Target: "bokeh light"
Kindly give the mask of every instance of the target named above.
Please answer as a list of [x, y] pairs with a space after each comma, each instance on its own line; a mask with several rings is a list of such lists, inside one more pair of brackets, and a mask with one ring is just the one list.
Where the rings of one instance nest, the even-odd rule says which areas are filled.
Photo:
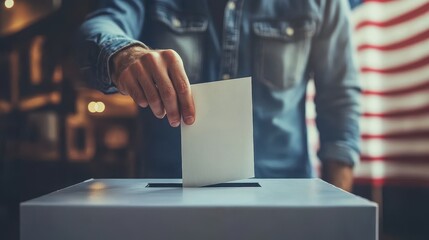
[[13, 7], [14, 5], [14, 1], [12, 0], [6, 0], [4, 3], [5, 7], [9, 9]]
[[88, 105], [88, 111], [92, 113], [101, 113], [105, 111], [105, 107], [106, 108], [104, 103], [100, 101], [96, 102], [95, 101], [91, 101]]

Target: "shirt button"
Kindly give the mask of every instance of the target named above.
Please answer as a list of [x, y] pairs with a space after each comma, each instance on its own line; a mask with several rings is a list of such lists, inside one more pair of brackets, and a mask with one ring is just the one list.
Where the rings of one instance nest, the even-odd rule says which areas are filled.
[[230, 79], [230, 75], [228, 74], [223, 74], [223, 77], [222, 75], [223, 80]]
[[230, 1], [229, 3], [228, 1], [227, 8], [230, 10], [234, 10], [236, 6], [235, 2]]
[[173, 17], [172, 20], [171, 20], [174, 27], [180, 27], [181, 25], [180, 19], [179, 21], [176, 17]]
[[288, 36], [293, 36], [294, 34], [294, 29], [290, 27], [287, 27], [285, 31]]

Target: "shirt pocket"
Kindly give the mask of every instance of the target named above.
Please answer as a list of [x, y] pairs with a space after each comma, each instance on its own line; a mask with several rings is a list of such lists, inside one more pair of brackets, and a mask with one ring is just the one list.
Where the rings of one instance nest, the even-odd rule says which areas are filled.
[[303, 78], [311, 46], [311, 39], [315, 32], [316, 26], [316, 22], [308, 17], [303, 19], [289, 20], [268, 20], [254, 21], [252, 26], [254, 35], [253, 48], [254, 53], [253, 68], [254, 74], [258, 80], [273, 90], [285, 90], [294, 86]]
[[180, 55], [184, 63], [185, 70], [191, 83], [195, 83], [199, 81], [201, 73], [203, 58], [203, 53], [208, 23], [208, 17], [197, 14], [185, 13], [183, 10], [175, 8], [166, 4], [156, 4], [151, 12], [154, 23], [151, 31], [147, 33], [150, 37], [150, 46], [157, 49], [173, 49]]
[[154, 7], [154, 13], [155, 17], [158, 21], [162, 22], [172, 31], [176, 33], [182, 34], [187, 33], [194, 33], [203, 32], [207, 30], [208, 20], [206, 16], [196, 14], [184, 13], [183, 11], [175, 9], [174, 7], [169, 6], [166, 4], [159, 4]]

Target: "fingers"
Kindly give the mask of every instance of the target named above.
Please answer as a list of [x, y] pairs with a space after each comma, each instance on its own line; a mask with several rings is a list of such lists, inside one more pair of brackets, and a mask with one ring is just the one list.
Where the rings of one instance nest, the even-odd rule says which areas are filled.
[[166, 113], [164, 109], [164, 105], [161, 99], [157, 88], [152, 78], [151, 74], [149, 74], [147, 70], [141, 64], [148, 64], [148, 62], [153, 60], [144, 60], [144, 63], [140, 64], [141, 63], [136, 63], [134, 67], [132, 68], [133, 74], [138, 81], [146, 97], [148, 103], [153, 113], [157, 118], [162, 119]]
[[168, 63], [168, 74], [174, 87], [176, 93], [181, 114], [185, 123], [189, 125], [194, 123], [195, 119], [195, 108], [193, 98], [192, 99], [190, 84], [184, 69], [183, 63], [179, 55], [175, 51], [171, 50], [163, 50], [164, 58]]
[[[168, 64], [165, 65], [166, 68], [162, 68], [156, 67], [152, 65], [152, 69], [152, 76], [156, 85], [167, 115], [167, 117], [171, 126], [176, 127], [180, 125], [180, 118], [181, 118], [177, 101], [177, 97], [175, 89], [169, 77], [168, 73], [166, 69], [168, 68]], [[159, 64], [158, 66], [166, 62], [165, 56], [165, 51], [163, 51], [158, 54], [154, 55], [155, 58], [160, 58], [163, 63], [159, 63], [159, 62], [155, 61], [151, 61], [152, 64], [156, 62]]]
[[122, 72], [120, 77], [119, 79], [119, 83], [118, 90], [123, 94], [130, 95], [132, 98], [136, 103], [138, 105], [143, 108], [147, 107], [148, 106], [148, 102], [143, 90], [138, 82], [132, 74], [130, 69], [127, 69]]
[[180, 125], [181, 117], [186, 124], [193, 124], [195, 120], [195, 108], [191, 92], [189, 81], [185, 72], [182, 60], [178, 54], [172, 50], [152, 50], [139, 57], [141, 61], [137, 61], [128, 66], [121, 74], [118, 81], [118, 87], [119, 91], [125, 94], [129, 94], [139, 106], [144, 107], [149, 106], [156, 117], [162, 118], [166, 115], [171, 126], [176, 127]]

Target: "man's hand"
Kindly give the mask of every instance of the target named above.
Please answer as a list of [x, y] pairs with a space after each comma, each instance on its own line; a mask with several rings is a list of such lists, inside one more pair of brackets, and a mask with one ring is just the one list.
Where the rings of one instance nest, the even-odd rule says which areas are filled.
[[352, 190], [353, 180], [353, 170], [351, 166], [345, 164], [338, 161], [326, 161], [324, 165], [323, 167], [322, 165], [322, 179], [346, 191], [350, 191]]
[[133, 46], [125, 49], [114, 55], [110, 64], [113, 82], [121, 93], [131, 96], [138, 105], [144, 108], [149, 106], [156, 117], [161, 119], [166, 115], [171, 126], [176, 127], [180, 125], [181, 117], [185, 123], [189, 125], [194, 123], [195, 119], [195, 108], [191, 92], [189, 81], [185, 72], [182, 60], [178, 54], [173, 50], [152, 50], [137, 46]]

